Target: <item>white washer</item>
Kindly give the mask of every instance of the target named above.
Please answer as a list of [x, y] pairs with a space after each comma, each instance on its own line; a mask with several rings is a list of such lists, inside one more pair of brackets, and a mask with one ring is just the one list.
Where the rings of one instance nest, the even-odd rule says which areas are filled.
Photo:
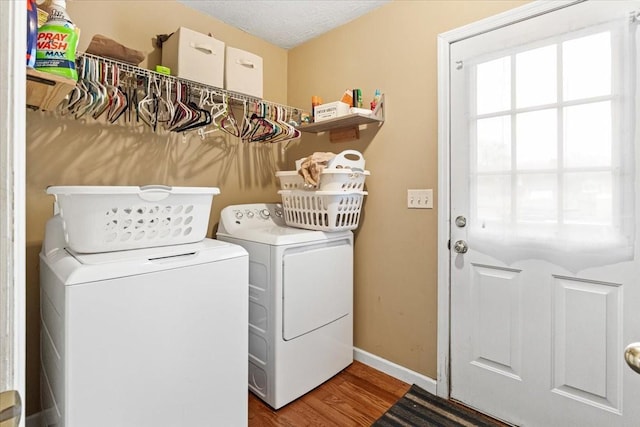
[[60, 219], [56, 216], [49, 221], [40, 260], [41, 288], [41, 336], [43, 425], [55, 425], [59, 427], [112, 427], [247, 426], [248, 416], [246, 381], [247, 376], [248, 260], [246, 251], [238, 246], [210, 239], [191, 244], [94, 254], [78, 254], [65, 248]]
[[249, 389], [273, 408], [278, 409], [321, 384], [353, 362], [353, 235], [351, 231], [328, 233], [287, 227], [282, 217], [282, 207], [278, 204], [248, 204], [225, 207], [222, 211], [216, 238], [243, 246], [249, 254]]

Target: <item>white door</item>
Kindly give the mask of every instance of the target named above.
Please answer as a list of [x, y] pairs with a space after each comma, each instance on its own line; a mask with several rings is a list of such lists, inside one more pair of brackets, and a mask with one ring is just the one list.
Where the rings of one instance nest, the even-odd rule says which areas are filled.
[[532, 426], [640, 426], [640, 377], [624, 364], [625, 345], [640, 340], [640, 244], [639, 150], [637, 101], [638, 1], [586, 1], [451, 44], [450, 54], [451, 106], [451, 397], [514, 424]]

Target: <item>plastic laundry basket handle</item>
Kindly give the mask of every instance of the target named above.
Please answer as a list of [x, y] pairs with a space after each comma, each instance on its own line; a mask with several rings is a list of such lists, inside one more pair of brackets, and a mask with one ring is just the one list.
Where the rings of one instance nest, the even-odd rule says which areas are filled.
[[139, 197], [146, 201], [159, 201], [164, 199], [170, 196], [172, 190], [172, 186], [158, 185], [146, 185], [144, 186], [140, 186], [140, 192]]
[[[349, 168], [355, 170], [364, 171], [365, 163], [364, 158], [360, 152], [355, 150], [345, 150], [338, 154], [331, 161], [328, 168], [332, 169]], [[356, 157], [358, 160], [353, 160], [348, 158], [347, 156]]]

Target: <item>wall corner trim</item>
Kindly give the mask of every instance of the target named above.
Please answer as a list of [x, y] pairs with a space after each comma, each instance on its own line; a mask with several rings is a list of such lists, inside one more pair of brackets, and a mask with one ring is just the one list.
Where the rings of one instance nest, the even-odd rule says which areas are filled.
[[415, 384], [430, 393], [436, 395], [436, 380], [399, 365], [358, 348], [354, 346], [354, 360], [358, 361], [393, 377], [410, 384]]

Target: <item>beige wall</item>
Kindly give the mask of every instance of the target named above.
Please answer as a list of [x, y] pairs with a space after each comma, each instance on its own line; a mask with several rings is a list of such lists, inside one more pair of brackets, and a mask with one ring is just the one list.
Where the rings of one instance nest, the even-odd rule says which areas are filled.
[[[369, 192], [364, 209], [364, 217], [357, 232], [355, 252], [355, 346], [432, 378], [436, 378], [437, 296], [437, 182], [437, 59], [436, 40], [438, 34], [526, 3], [522, 1], [394, 1], [361, 18], [289, 51], [288, 89], [290, 105], [309, 106], [311, 95], [320, 95], [325, 102], [338, 100], [346, 88], [361, 87], [365, 104], [370, 101], [376, 88], [386, 93], [386, 121], [381, 128], [366, 128], [359, 141], [336, 144], [328, 143], [328, 136], [304, 135], [301, 143], [287, 154], [292, 158], [314, 151], [339, 151], [350, 148], [362, 151], [371, 174], [366, 183]], [[405, 207], [408, 188], [434, 188], [435, 202], [433, 210], [410, 210]]]
[[193, 186], [219, 186], [223, 194], [215, 198], [209, 229], [210, 237], [224, 205], [278, 200], [274, 170], [293, 168], [293, 161], [314, 151], [340, 151], [349, 147], [364, 152], [371, 175], [366, 184], [369, 190], [360, 227], [356, 234], [355, 297], [355, 345], [434, 379], [436, 374], [436, 210], [406, 210], [406, 188], [437, 188], [436, 34], [525, 3], [517, 1], [395, 1], [355, 21], [288, 52], [169, 0], [160, 1], [68, 0], [68, 12], [82, 30], [80, 50], [85, 50], [93, 34], [99, 33], [149, 54], [144, 65], [155, 66], [160, 60], [160, 52], [153, 47], [152, 37], [184, 26], [205, 33], [211, 32], [227, 44], [254, 52], [264, 58], [264, 95], [267, 100], [308, 108], [311, 95], [320, 95], [327, 101], [338, 99], [346, 87], [360, 87], [367, 103], [377, 87], [386, 93], [386, 123], [379, 129], [363, 129], [360, 141], [330, 145], [327, 135], [306, 134], [283, 155], [278, 147], [243, 144], [222, 134], [207, 139], [160, 136], [134, 128], [59, 117], [51, 113], [27, 113], [27, 414], [39, 411], [38, 359], [39, 309], [38, 256], [46, 221], [52, 211], [52, 198], [43, 193], [48, 185], [139, 185], [153, 183]]
[[[186, 186], [218, 186], [222, 194], [214, 199], [208, 234], [211, 238], [221, 208], [229, 204], [276, 201], [278, 196], [274, 171], [284, 168], [284, 159], [279, 147], [259, 144], [246, 145], [222, 133], [214, 133], [202, 142], [198, 136], [182, 141], [181, 137], [156, 135], [146, 130], [125, 125], [104, 125], [91, 119], [76, 120], [69, 117], [60, 117], [51, 113], [27, 112], [27, 391], [26, 402], [28, 415], [39, 410], [39, 298], [38, 255], [42, 241], [45, 223], [52, 213], [53, 198], [44, 194], [45, 187], [52, 185], [141, 185], [155, 183]], [[211, 33], [229, 45], [256, 53], [264, 58], [264, 98], [276, 102], [286, 103], [287, 51], [172, 1], [108, 1], [68, 0], [69, 15], [81, 29], [80, 51], [86, 49], [93, 34], [103, 34], [128, 46], [148, 53], [148, 65], [155, 66], [162, 56], [153, 46], [151, 38], [157, 34], [170, 33], [183, 26], [205, 33]]]

